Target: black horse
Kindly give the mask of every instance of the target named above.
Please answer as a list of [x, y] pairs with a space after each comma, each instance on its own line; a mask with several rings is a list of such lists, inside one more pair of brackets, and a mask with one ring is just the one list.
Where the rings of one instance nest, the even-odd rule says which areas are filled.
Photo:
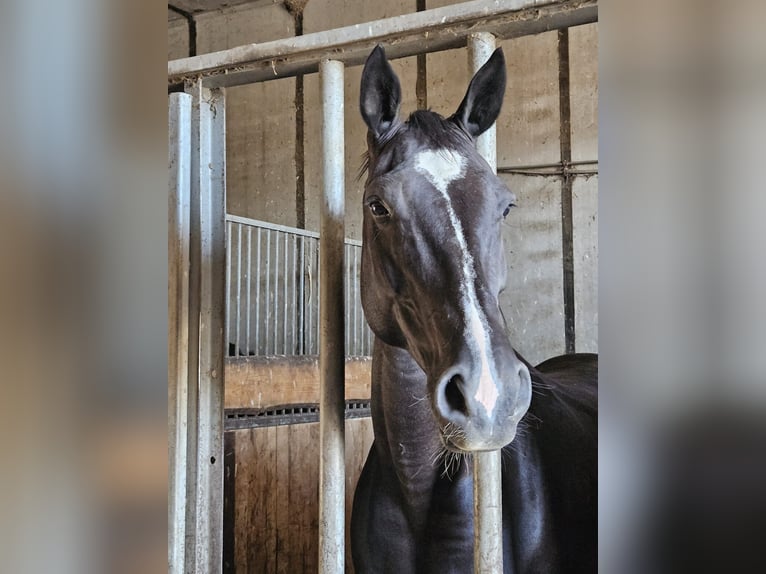
[[356, 489], [351, 528], [353, 558], [357, 573], [465, 573], [473, 571], [473, 530], [471, 452], [503, 448], [503, 544], [505, 573], [596, 572], [597, 364], [596, 355], [570, 355], [549, 359], [535, 368], [513, 351], [497, 299], [506, 281], [506, 264], [500, 229], [516, 198], [475, 150], [475, 138], [492, 125], [499, 114], [505, 89], [505, 60], [499, 49], [473, 78], [456, 113], [447, 119], [431, 111], [416, 111], [405, 121], [399, 121], [400, 85], [380, 45], [367, 59], [361, 82], [360, 111], [369, 129], [361, 274], [363, 307], [375, 339], [372, 369], [372, 411], [375, 439]]

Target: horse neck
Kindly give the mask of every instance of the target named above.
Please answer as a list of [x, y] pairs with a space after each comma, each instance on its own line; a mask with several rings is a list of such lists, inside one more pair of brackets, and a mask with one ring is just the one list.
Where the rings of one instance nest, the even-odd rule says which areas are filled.
[[434, 462], [442, 448], [438, 425], [432, 412], [427, 392], [426, 376], [407, 351], [389, 346], [376, 338], [373, 355], [372, 374], [372, 415], [377, 452], [382, 462], [393, 470], [406, 501], [415, 513], [421, 513], [430, 504], [430, 493], [441, 472], [440, 465]]

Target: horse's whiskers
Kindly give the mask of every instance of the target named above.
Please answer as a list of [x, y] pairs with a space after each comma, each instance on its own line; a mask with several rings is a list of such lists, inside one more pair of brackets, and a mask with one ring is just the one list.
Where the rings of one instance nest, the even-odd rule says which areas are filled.
[[427, 396], [419, 397], [414, 396], [416, 395], [412, 395], [412, 397], [414, 400], [414, 401], [411, 405], [410, 403], [410, 407], [412, 407], [421, 402], [427, 399]]

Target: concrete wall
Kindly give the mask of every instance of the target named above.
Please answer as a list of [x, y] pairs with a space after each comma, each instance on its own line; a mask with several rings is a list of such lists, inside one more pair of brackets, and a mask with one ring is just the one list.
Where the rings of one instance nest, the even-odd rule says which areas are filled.
[[[321, 177], [319, 147], [320, 138], [319, 87], [317, 74], [304, 77], [303, 165], [302, 179], [305, 189], [300, 190], [301, 163], [296, 164], [296, 79], [289, 79], [230, 89], [227, 96], [227, 159], [228, 211], [236, 214], [293, 226], [298, 222], [299, 196], [305, 197], [305, 227], [318, 230]], [[533, 363], [564, 351], [564, 309], [562, 255], [561, 177], [532, 175], [502, 175], [517, 197], [519, 206], [508, 219], [504, 232], [510, 267], [509, 284], [502, 301], [514, 345]], [[560, 132], [558, 35], [556, 31], [502, 42], [508, 65], [509, 82], [504, 107], [498, 122], [498, 167], [509, 167], [555, 163], [561, 159]], [[597, 351], [597, 177], [576, 177], [572, 187], [574, 230], [575, 347], [577, 351]], [[573, 161], [597, 161], [597, 23], [570, 29], [570, 100]], [[253, 8], [246, 5], [197, 17], [197, 53], [295, 35], [296, 19], [279, 3]], [[346, 69], [346, 230], [349, 237], [361, 238], [361, 201], [363, 182], [355, 179], [365, 145], [365, 127], [357, 111], [361, 67]], [[309, 0], [302, 14], [304, 34], [416, 11], [416, 0], [357, 1]], [[451, 114], [461, 100], [470, 77], [465, 49], [427, 55], [427, 106], [446, 115]], [[403, 114], [415, 110], [416, 57], [392, 62], [403, 86]], [[168, 45], [169, 58], [185, 56], [189, 48], [184, 20], [169, 22]], [[456, 3], [429, 0], [426, 8]]]

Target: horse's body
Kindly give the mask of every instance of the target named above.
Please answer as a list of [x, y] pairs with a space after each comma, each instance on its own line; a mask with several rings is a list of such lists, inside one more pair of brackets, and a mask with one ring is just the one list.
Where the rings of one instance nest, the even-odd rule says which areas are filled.
[[597, 360], [595, 355], [570, 355], [551, 359], [534, 368], [518, 356], [508, 342], [497, 298], [505, 280], [505, 264], [499, 226], [515, 198], [474, 151], [473, 139], [496, 120], [505, 84], [503, 55], [498, 52], [475, 77], [457, 113], [447, 120], [431, 112], [415, 112], [405, 124], [397, 121], [399, 85], [380, 48], [368, 58], [362, 81], [361, 112], [370, 130], [362, 270], [362, 298], [369, 324], [376, 336], [372, 368], [372, 414], [375, 438], [355, 493], [351, 530], [354, 563], [357, 573], [464, 573], [473, 571], [473, 490], [470, 451], [503, 448], [503, 543], [505, 573], [595, 572], [596, 564], [596, 399]]

